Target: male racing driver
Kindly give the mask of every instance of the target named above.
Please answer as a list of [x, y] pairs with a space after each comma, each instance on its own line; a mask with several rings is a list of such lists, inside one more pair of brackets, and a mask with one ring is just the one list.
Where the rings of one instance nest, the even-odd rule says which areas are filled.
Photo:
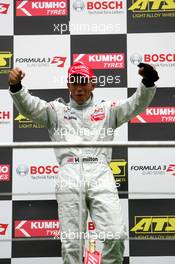
[[[111, 158], [111, 149], [107, 148], [93, 148], [87, 147], [85, 148], [55, 149], [56, 157], [60, 166], [59, 181], [57, 185], [57, 196], [59, 217], [61, 234], [68, 234], [62, 237], [62, 253], [64, 264], [77, 264], [82, 262], [83, 234], [86, 233], [86, 228], [87, 216], [88, 210], [92, 220], [95, 224], [98, 236], [104, 235], [104, 246], [102, 254], [102, 264], [121, 264], [123, 260], [124, 242], [126, 234], [120, 203], [112, 172], [108, 165]], [[9, 75], [10, 93], [19, 112], [26, 117], [48, 128], [49, 134], [52, 141], [73, 142], [77, 143], [85, 141], [109, 141], [113, 140], [114, 130], [137, 115], [145, 110], [152, 100], [156, 90], [154, 82], [159, 79], [157, 72], [152, 66], [143, 63], [139, 64], [139, 73], [143, 78], [141, 83], [136, 91], [131, 97], [126, 100], [120, 101], [109, 101], [103, 102], [98, 105], [94, 103], [92, 93], [95, 87], [94, 76], [93, 70], [89, 67], [81, 62], [76, 62], [68, 69], [68, 87], [70, 94], [70, 100], [68, 104], [56, 100], [48, 103], [40, 98], [32, 96], [25, 87], [22, 86], [21, 81], [25, 75], [19, 67], [12, 70]]]

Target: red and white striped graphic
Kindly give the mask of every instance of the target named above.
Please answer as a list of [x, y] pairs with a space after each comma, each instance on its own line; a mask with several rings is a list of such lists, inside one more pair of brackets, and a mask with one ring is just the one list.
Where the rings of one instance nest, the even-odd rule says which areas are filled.
[[102, 256], [101, 252], [97, 251], [93, 252], [95, 253], [90, 253], [86, 248], [85, 250], [85, 257], [84, 264], [101, 264], [102, 262]]

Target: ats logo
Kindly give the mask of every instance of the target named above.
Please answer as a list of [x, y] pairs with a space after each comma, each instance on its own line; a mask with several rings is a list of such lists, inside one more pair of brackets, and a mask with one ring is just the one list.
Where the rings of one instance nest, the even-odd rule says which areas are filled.
[[9, 181], [10, 181], [10, 164], [0, 164], [0, 182]]
[[6, 231], [7, 231], [8, 224], [4, 224], [0, 223], [0, 236], [2, 236], [6, 235]]
[[9, 51], [0, 51], [0, 74], [8, 74], [10, 69], [11, 69], [12, 65], [12, 53]]
[[60, 228], [59, 225], [59, 221], [57, 220], [16, 220], [15, 223], [14, 228], [15, 226], [15, 230], [14, 234], [15, 238], [24, 237], [29, 237], [27, 238], [34, 237], [59, 237]]
[[142, 235], [143, 239], [145, 237], [152, 238], [166, 238], [175, 237], [175, 216], [173, 215], [169, 216], [165, 215], [166, 216], [135, 216], [134, 222], [134, 226], [129, 230], [137, 236]]
[[125, 58], [124, 53], [103, 53], [98, 54], [73, 54], [73, 58], [74, 62], [81, 61], [86, 64], [90, 66], [93, 69], [124, 69], [125, 67]]
[[7, 14], [10, 4], [4, 3], [0, 3], [0, 15], [3, 14]]
[[153, 18], [168, 17], [170, 14], [170, 12], [175, 12], [175, 1], [173, 0], [132, 0], [132, 4], [129, 8], [128, 10], [132, 12], [133, 12], [133, 18], [150, 18], [155, 17]]
[[44, 126], [39, 124], [33, 123], [32, 121], [20, 114], [15, 118], [15, 121], [18, 121], [18, 127], [19, 129], [23, 128], [23, 129], [38, 128], [44, 128]]
[[148, 123], [175, 123], [175, 107], [173, 106], [170, 106], [166, 107], [150, 107], [146, 108], [146, 111], [137, 116], [130, 121], [131, 125], [133, 123], [141, 123], [139, 124]]
[[126, 182], [126, 168], [127, 162], [123, 159], [115, 159], [117, 160], [112, 160], [109, 165], [111, 169], [116, 182], [116, 184], [120, 186], [120, 183], [125, 182]]
[[28, 1], [21, 0], [17, 0], [16, 3], [16, 16], [66, 16], [68, 13], [68, 5], [67, 0], [59, 0], [55, 1], [53, 0], [41, 0], [43, 1], [35, 0], [26, 0]]

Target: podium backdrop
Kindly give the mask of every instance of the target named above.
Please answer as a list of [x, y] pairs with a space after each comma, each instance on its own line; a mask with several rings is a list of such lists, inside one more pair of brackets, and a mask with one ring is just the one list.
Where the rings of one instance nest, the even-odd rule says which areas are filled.
[[[133, 94], [141, 79], [138, 73], [137, 63], [142, 62], [154, 64], [159, 72], [160, 79], [157, 83], [158, 88], [154, 99], [146, 111], [118, 129], [115, 136], [115, 140], [121, 141], [167, 141], [175, 139], [175, 44], [175, 0], [169, 0], [105, 0], [54, 0], [30, 0], [26, 1], [18, 0], [0, 0], [0, 142], [49, 141], [48, 132], [41, 126], [33, 123], [20, 114], [14, 107], [8, 91], [7, 75], [11, 67], [21, 67], [26, 74], [23, 83], [34, 95], [48, 101], [61, 97], [68, 101], [69, 97], [66, 82], [68, 68], [73, 61], [82, 61], [91, 65], [97, 77], [97, 87], [94, 93], [95, 101], [115, 99], [119, 100], [127, 98]], [[52, 149], [0, 149], [0, 264], [49, 264], [55, 264], [62, 263], [61, 254], [61, 245], [59, 239], [48, 241], [50, 237], [59, 237], [59, 223], [57, 215], [57, 205], [54, 194], [55, 184], [59, 175], [59, 168]], [[123, 263], [138, 264], [175, 264], [174, 240], [175, 236], [175, 164], [175, 150], [171, 148], [114, 148], [110, 166], [116, 180], [116, 187], [121, 192], [120, 196], [130, 241], [126, 241], [125, 259]], [[89, 223], [90, 231], [93, 226]]]

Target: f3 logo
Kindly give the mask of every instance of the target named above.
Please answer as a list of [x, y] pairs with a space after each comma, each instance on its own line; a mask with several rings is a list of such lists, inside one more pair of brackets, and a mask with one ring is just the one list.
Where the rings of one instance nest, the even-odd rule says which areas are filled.
[[9, 6], [11, 5], [9, 4], [1, 3], [0, 6], [0, 14], [7, 14]]

